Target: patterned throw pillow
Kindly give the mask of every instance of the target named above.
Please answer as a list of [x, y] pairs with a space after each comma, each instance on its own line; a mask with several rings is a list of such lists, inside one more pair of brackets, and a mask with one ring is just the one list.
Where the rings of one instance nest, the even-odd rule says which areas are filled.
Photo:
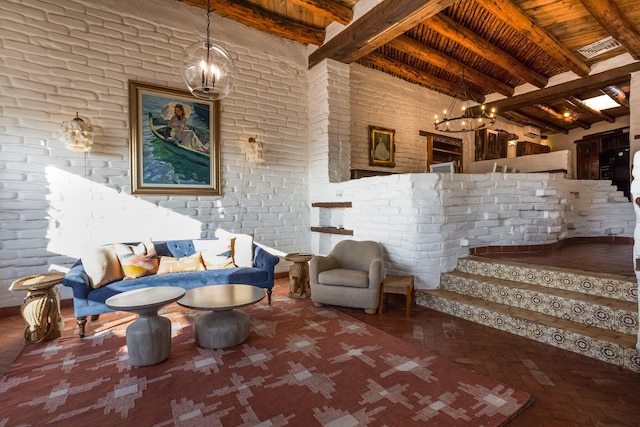
[[236, 267], [233, 260], [233, 246], [236, 239], [222, 238], [224, 239], [208, 240], [194, 240], [193, 242], [195, 250], [201, 253], [202, 259], [207, 270], [230, 268]]
[[156, 274], [158, 267], [158, 259], [154, 250], [149, 254], [146, 253], [146, 247], [144, 243], [134, 246], [118, 243], [114, 243], [114, 248], [118, 258], [124, 275], [124, 279], [133, 279], [148, 275]]
[[120, 263], [117, 256], [114, 247], [111, 245], [88, 249], [81, 258], [82, 263], [85, 271], [89, 277], [91, 287], [96, 289], [113, 282], [123, 279], [123, 274]]
[[201, 271], [205, 270], [205, 266], [203, 265], [200, 253], [196, 252], [195, 254], [187, 257], [177, 258], [165, 256], [160, 257], [160, 261], [157, 274], [165, 274], [179, 272], [186, 272]]

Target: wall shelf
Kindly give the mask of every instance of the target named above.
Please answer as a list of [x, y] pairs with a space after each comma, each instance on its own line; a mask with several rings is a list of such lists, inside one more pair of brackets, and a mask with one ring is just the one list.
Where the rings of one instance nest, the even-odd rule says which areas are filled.
[[[346, 235], [353, 236], [353, 230], [345, 229], [341, 227], [327, 226], [312, 226], [310, 231], [319, 233], [332, 234]], [[327, 209], [345, 209], [352, 208], [352, 202], [312, 202], [312, 207], [316, 208]], [[340, 213], [340, 222], [337, 222], [337, 224], [342, 224], [342, 216]], [[343, 211], [337, 211], [341, 213]]]
[[352, 202], [313, 202], [311, 207], [324, 208], [351, 208], [352, 206]]
[[341, 228], [333, 227], [311, 227], [311, 231], [320, 233], [333, 234], [348, 235], [352, 236], [353, 234], [353, 230], [349, 230]]

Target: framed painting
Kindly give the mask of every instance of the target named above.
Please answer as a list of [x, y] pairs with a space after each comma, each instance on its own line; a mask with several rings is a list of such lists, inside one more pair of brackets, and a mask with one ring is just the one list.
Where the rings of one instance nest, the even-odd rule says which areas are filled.
[[395, 130], [369, 126], [370, 142], [370, 165], [375, 166], [395, 167]]
[[455, 171], [455, 163], [456, 162], [453, 161], [449, 162], [435, 164], [431, 164], [429, 167], [431, 173], [454, 173]]
[[220, 180], [219, 101], [207, 101], [196, 98], [187, 91], [162, 87], [135, 81], [129, 81], [130, 158], [131, 194], [221, 195]]

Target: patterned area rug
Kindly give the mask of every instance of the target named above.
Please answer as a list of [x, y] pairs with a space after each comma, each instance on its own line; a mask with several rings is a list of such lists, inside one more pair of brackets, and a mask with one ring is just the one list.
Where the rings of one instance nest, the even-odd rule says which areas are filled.
[[251, 333], [245, 344], [222, 350], [201, 349], [194, 343], [192, 324], [198, 313], [171, 303], [161, 312], [173, 321], [172, 355], [165, 362], [147, 367], [132, 367], [128, 361], [125, 340], [125, 327], [136, 317], [124, 312], [95, 333], [82, 339], [69, 330], [58, 340], [27, 346], [0, 382], [0, 426], [54, 425], [95, 426], [101, 425], [173, 426], [395, 426], [415, 423], [433, 426], [496, 426], [505, 424], [531, 402], [529, 395], [442, 359], [330, 308], [316, 309], [309, 300], [276, 298], [270, 307], [263, 302], [244, 309], [251, 317]]

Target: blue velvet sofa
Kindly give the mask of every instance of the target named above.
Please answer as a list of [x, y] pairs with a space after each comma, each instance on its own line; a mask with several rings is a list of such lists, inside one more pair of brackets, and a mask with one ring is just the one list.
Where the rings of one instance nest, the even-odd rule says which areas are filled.
[[[217, 284], [248, 284], [266, 289], [268, 297], [268, 303], [271, 304], [271, 296], [274, 283], [274, 268], [280, 259], [254, 244], [253, 249], [253, 267], [238, 267], [188, 272], [178, 272], [166, 274], [144, 276], [133, 279], [119, 280], [95, 289], [91, 285], [89, 277], [82, 264], [82, 260], [78, 260], [71, 268], [63, 279], [62, 284], [73, 289], [73, 306], [79, 329], [80, 336], [84, 338], [87, 316], [91, 316], [92, 320], [96, 320], [99, 314], [113, 311], [106, 306], [105, 301], [110, 297], [123, 292], [143, 288], [157, 286], [178, 286], [187, 290], [198, 287]], [[165, 256], [180, 258], [195, 254], [195, 248], [192, 240], [170, 240], [153, 242], [158, 257]]]

